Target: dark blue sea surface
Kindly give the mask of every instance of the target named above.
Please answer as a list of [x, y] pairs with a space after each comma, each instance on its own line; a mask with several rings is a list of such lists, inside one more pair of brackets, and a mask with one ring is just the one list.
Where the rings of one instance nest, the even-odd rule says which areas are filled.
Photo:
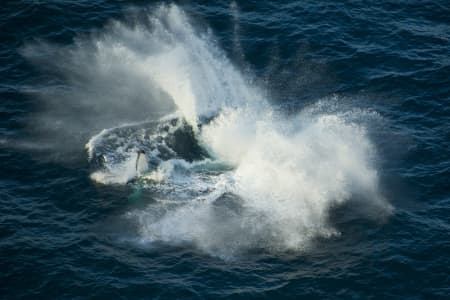
[[450, 2], [446, 0], [428, 1], [188, 1], [166, 2], [137, 1], [5, 0], [0, 7], [0, 299], [221, 299], [450, 299]]

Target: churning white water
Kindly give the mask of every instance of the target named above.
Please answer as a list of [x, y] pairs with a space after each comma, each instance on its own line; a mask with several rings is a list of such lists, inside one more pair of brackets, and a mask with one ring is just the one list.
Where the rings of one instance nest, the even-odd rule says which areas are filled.
[[[183, 11], [175, 5], [158, 7], [147, 16], [145, 25], [116, 22], [101, 35], [92, 38], [95, 48], [88, 53], [81, 47], [73, 49], [75, 57], [88, 57], [95, 69], [90, 67], [88, 76], [101, 78], [115, 72], [134, 78], [133, 85], [141, 92], [156, 95], [165, 95], [176, 105], [178, 116], [153, 121], [160, 125], [144, 126], [127, 125], [105, 130], [92, 138], [86, 146], [90, 157], [101, 157], [101, 167], [92, 173], [91, 179], [104, 184], [125, 184], [136, 175], [135, 165], [138, 149], [145, 147], [148, 160], [148, 171], [142, 170], [138, 184], [146, 191], [155, 195], [156, 201], [146, 208], [129, 211], [125, 217], [138, 223], [141, 243], [159, 241], [175, 244], [191, 244], [212, 255], [227, 257], [253, 249], [272, 251], [301, 250], [307, 248], [314, 237], [326, 237], [339, 234], [329, 223], [330, 210], [335, 206], [356, 198], [388, 214], [392, 209], [379, 192], [377, 171], [374, 164], [375, 152], [364, 126], [355, 121], [355, 115], [368, 112], [317, 109], [336, 100], [323, 100], [305, 109], [297, 115], [288, 117], [273, 109], [261, 90], [247, 81], [244, 75], [230, 63], [223, 51], [219, 49], [210, 33], [201, 34], [196, 31]], [[196, 142], [208, 153], [208, 157], [186, 160], [166, 142], [183, 126], [190, 127]], [[95, 85], [107, 89], [116, 87]]]

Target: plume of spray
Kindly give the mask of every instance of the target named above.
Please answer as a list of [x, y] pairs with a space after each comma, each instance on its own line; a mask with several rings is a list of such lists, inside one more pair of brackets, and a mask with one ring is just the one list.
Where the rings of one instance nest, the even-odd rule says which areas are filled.
[[[217, 46], [210, 32], [200, 34], [194, 29], [185, 13], [176, 5], [161, 5], [147, 15], [145, 22], [128, 25], [122, 22], [113, 22], [103, 35], [91, 37], [89, 41], [78, 40], [73, 48], [56, 50], [62, 53], [69, 53], [69, 63], [57, 69], [79, 85], [97, 77], [94, 83], [86, 83], [93, 95], [106, 91], [105, 100], [93, 101], [93, 105], [120, 98], [125, 106], [132, 95], [153, 107], [162, 106], [156, 99], [171, 99], [179, 113], [194, 130], [196, 139], [209, 153], [211, 158], [200, 161], [188, 162], [179, 158], [161, 160], [158, 166], [144, 177], [148, 182], [145, 187], [159, 195], [157, 202], [144, 209], [131, 210], [125, 216], [139, 224], [141, 242], [163, 241], [171, 244], [190, 243], [212, 255], [228, 257], [253, 249], [275, 251], [301, 250], [307, 248], [315, 237], [337, 235], [338, 231], [329, 224], [330, 209], [355, 198], [377, 208], [385, 216], [393, 209], [379, 192], [378, 177], [374, 162], [375, 152], [364, 125], [356, 122], [353, 115], [362, 113], [355, 111], [341, 113], [337, 111], [324, 112], [316, 107], [327, 105], [327, 101], [321, 101], [293, 117], [287, 117], [275, 111], [260, 89], [251, 84], [231, 63]], [[104, 183], [123, 183], [121, 171], [91, 178]], [[134, 166], [136, 148], [121, 146], [116, 151], [127, 151], [127, 166]], [[104, 141], [105, 132], [89, 140], [90, 151]], [[115, 74], [122, 74], [129, 79], [115, 87]], [[121, 115], [120, 106], [112, 105], [111, 116]], [[75, 66], [76, 60], [86, 62]]]

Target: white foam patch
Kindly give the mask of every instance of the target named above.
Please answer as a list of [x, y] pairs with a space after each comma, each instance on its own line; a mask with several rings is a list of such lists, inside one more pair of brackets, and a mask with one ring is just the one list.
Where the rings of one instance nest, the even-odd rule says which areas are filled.
[[[154, 205], [143, 211], [134, 211], [129, 215], [137, 218], [141, 224], [143, 241], [159, 240], [177, 243], [189, 242], [209, 253], [226, 258], [254, 248], [262, 248], [272, 251], [302, 250], [307, 248], [314, 237], [328, 237], [340, 233], [328, 223], [331, 208], [357, 196], [387, 215], [393, 209], [380, 194], [378, 187], [378, 176], [374, 166], [374, 149], [364, 128], [347, 120], [339, 114], [308, 114], [309, 107], [300, 116], [289, 119], [279, 119], [270, 112], [256, 115], [238, 110], [225, 112], [202, 130], [203, 142], [208, 145], [217, 158], [235, 165], [234, 171], [224, 173], [221, 178], [209, 186], [211, 191], [221, 191], [205, 202], [198, 197], [156, 216], [153, 215]], [[221, 195], [226, 192], [236, 195], [239, 209], [233, 204], [220, 207]], [[191, 181], [185, 188], [190, 188]]]
[[[137, 154], [133, 154], [128, 158], [118, 164], [106, 164], [106, 168], [93, 172], [90, 176], [91, 179], [99, 183], [106, 184], [126, 184], [132, 179], [139, 176], [147, 170], [148, 166], [146, 162], [141, 162], [141, 165], [136, 169]], [[142, 160], [146, 160], [143, 157]]]

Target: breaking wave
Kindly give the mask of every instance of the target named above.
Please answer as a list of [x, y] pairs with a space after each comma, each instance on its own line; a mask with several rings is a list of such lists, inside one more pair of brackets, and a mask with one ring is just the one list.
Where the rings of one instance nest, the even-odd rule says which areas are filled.
[[[227, 58], [208, 31], [200, 33], [194, 29], [185, 13], [176, 5], [158, 7], [146, 16], [144, 21], [130, 25], [123, 22], [114, 22], [102, 35], [93, 37], [89, 53], [82, 46], [71, 49], [73, 57], [86, 58], [93, 63], [85, 77], [100, 78], [109, 76], [115, 72], [134, 79], [133, 84], [141, 93], [151, 89], [149, 102], [157, 95], [163, 95], [174, 103], [176, 112], [161, 118], [104, 129], [89, 140], [86, 147], [93, 171], [90, 178], [101, 184], [133, 184], [152, 194], [155, 201], [144, 208], [134, 209], [126, 213], [126, 218], [138, 224], [140, 241], [144, 243], [165, 242], [172, 244], [191, 244], [212, 255], [228, 257], [256, 249], [268, 251], [297, 251], [306, 249], [314, 238], [335, 236], [340, 232], [330, 224], [329, 217], [333, 207], [355, 199], [376, 208], [385, 216], [393, 209], [379, 192], [379, 180], [375, 164], [375, 149], [368, 137], [367, 126], [357, 121], [363, 115], [376, 115], [376, 113], [360, 110], [323, 109], [337, 99], [323, 99], [294, 115], [288, 116], [270, 103], [262, 89], [252, 84]], [[136, 162], [138, 150], [145, 150], [146, 162]], [[94, 87], [115, 90], [115, 86], [97, 85]], [[120, 95], [126, 98], [130, 91], [126, 91]]]

